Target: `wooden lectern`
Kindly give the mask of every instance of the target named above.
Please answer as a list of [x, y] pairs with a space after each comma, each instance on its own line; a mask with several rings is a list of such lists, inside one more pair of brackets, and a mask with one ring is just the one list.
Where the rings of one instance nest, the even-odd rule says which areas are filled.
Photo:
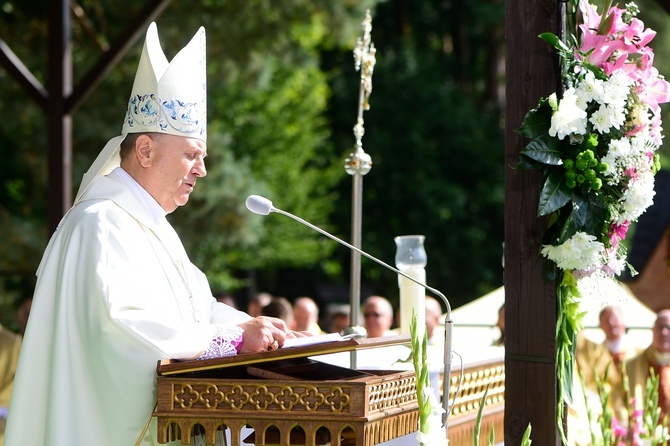
[[339, 341], [280, 349], [274, 351], [197, 361], [162, 360], [158, 365], [157, 389], [158, 399], [155, 415], [158, 422], [158, 441], [163, 444], [176, 439], [187, 445], [193, 436], [203, 434], [207, 445], [213, 445], [218, 431], [229, 428], [232, 446], [241, 445], [240, 431], [246, 426], [254, 432], [242, 441], [256, 444], [285, 446], [296, 445], [370, 446], [415, 432], [418, 428], [418, 409], [415, 373], [411, 371], [369, 370], [356, 370], [316, 361], [313, 357], [326, 354], [385, 347], [410, 343], [409, 335]]

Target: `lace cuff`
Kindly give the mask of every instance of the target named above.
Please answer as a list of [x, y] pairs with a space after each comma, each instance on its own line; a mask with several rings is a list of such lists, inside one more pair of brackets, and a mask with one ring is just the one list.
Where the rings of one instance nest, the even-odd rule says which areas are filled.
[[209, 346], [197, 359], [200, 360], [237, 355], [239, 346], [242, 345], [243, 329], [238, 326], [225, 326], [217, 325], [216, 330]]

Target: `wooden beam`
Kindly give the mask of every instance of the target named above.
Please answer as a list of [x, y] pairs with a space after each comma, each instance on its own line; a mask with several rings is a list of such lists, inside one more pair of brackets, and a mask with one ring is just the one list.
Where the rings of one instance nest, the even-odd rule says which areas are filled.
[[15, 78], [38, 105], [45, 111], [47, 104], [48, 92], [23, 63], [20, 59], [2, 39], [0, 39], [0, 65], [4, 66], [11, 76]]
[[47, 81], [47, 92], [42, 88], [7, 45], [0, 45], [0, 61], [21, 83], [28, 92], [47, 111], [48, 131], [48, 193], [47, 222], [51, 233], [55, 230], [62, 217], [72, 204], [72, 114], [112, 68], [123, 56], [131, 45], [145, 32], [149, 23], [157, 17], [171, 0], [148, 0], [145, 6], [129, 24], [125, 31], [82, 79], [74, 91], [72, 81], [71, 0], [50, 0], [49, 5], [49, 31]]
[[540, 33], [549, 31], [559, 35], [559, 0], [506, 0], [506, 45], [505, 170], [505, 265], [504, 278], [506, 306], [506, 331], [505, 444], [518, 445], [528, 424], [532, 425], [531, 440], [540, 445], [560, 445], [560, 438], [556, 424], [557, 398], [557, 383], [555, 362], [556, 284], [543, 279], [541, 260], [538, 255], [546, 222], [536, 217], [540, 177], [535, 171], [522, 171], [515, 169], [521, 150], [528, 142], [514, 131], [520, 126], [527, 111], [535, 107], [540, 99], [556, 91], [558, 84], [558, 68], [556, 55], [551, 47], [537, 37]]
[[70, 0], [50, 0], [49, 5], [48, 76], [47, 81], [48, 96], [47, 107], [48, 135], [48, 223], [51, 233], [55, 230], [60, 220], [71, 205], [71, 184], [72, 168], [71, 164], [72, 128], [72, 117], [67, 111], [64, 100], [70, 95], [72, 88], [72, 51], [70, 13]]
[[134, 43], [145, 34], [149, 24], [167, 7], [171, 0], [149, 0], [143, 8], [137, 15], [128, 25], [121, 35], [116, 39], [108, 51], [103, 53], [97, 62], [85, 75], [75, 88], [73, 93], [68, 99], [66, 103], [66, 107], [69, 113], [74, 112], [88, 96], [100, 83], [114, 66], [119, 62]]

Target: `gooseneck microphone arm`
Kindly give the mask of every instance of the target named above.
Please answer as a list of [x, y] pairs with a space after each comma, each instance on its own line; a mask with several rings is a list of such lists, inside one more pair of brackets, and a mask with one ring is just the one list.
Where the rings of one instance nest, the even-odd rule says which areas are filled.
[[447, 309], [445, 320], [445, 329], [443, 387], [442, 391], [444, 412], [442, 420], [444, 429], [448, 439], [448, 424], [447, 420], [450, 412], [449, 405], [449, 394], [451, 377], [452, 357], [452, 334], [453, 322], [451, 319], [451, 307], [449, 301], [443, 293], [415, 279], [409, 275], [363, 251], [297, 216], [282, 210], [274, 207], [271, 201], [266, 198], [256, 195], [250, 195], [246, 201], [246, 207], [252, 212], [261, 215], [268, 215], [272, 212], [284, 215], [355, 251], [386, 268], [416, 283], [440, 297], [446, 305]]

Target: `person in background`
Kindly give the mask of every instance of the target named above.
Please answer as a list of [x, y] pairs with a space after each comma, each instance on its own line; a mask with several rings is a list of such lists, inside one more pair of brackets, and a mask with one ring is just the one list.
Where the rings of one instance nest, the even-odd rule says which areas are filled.
[[234, 297], [230, 294], [226, 292], [222, 291], [219, 292], [215, 293], [214, 292], [214, 296], [218, 303], [219, 302], [225, 304], [231, 307], [236, 309], [237, 307]]
[[250, 316], [255, 317], [262, 315], [262, 308], [269, 304], [273, 297], [270, 293], [265, 292], [261, 292], [252, 296], [249, 301], [247, 307], [247, 312]]
[[604, 306], [599, 315], [599, 326], [605, 336], [605, 340], [600, 343], [595, 343], [584, 336], [578, 335], [575, 360], [578, 373], [583, 377], [587, 397], [593, 401], [599, 401], [597, 381], [603, 381], [607, 373], [606, 387], [609, 394], [609, 405], [613, 410], [618, 422], [626, 425], [628, 420], [628, 408], [627, 397], [624, 387], [624, 368], [625, 362], [638, 354], [641, 350], [635, 347], [626, 335], [626, 326], [623, 313], [620, 307], [613, 305]]
[[0, 446], [3, 446], [4, 438], [5, 424], [7, 419], [15, 375], [18, 362], [21, 343], [21, 336], [11, 331], [0, 325]]
[[309, 297], [297, 297], [293, 304], [293, 325], [291, 328], [296, 331], [304, 332], [308, 332], [314, 335], [324, 334], [325, 333], [318, 324], [319, 316], [319, 309], [315, 301]]
[[498, 315], [497, 324], [496, 324], [500, 331], [500, 337], [493, 342], [492, 346], [503, 346], [504, 348], [505, 342], [505, 305], [504, 302], [498, 311]]
[[84, 176], [73, 205], [52, 235], [37, 271], [37, 283], [14, 382], [5, 437], [7, 445], [74, 446], [94, 444], [98, 446], [157, 445], [157, 421], [152, 415], [156, 399], [156, 362], [162, 359], [197, 360], [247, 353], [258, 353], [279, 348], [287, 338], [305, 335], [290, 331], [281, 319], [251, 316], [215, 301], [206, 277], [190, 260], [179, 237], [166, 216], [187, 203], [193, 190], [207, 174], [205, 29], [201, 27], [187, 45], [169, 63], [160, 45], [156, 24], [149, 25], [120, 136], [110, 139]]
[[33, 299], [32, 295], [24, 295], [19, 301], [17, 305], [17, 310], [16, 319], [18, 323], [19, 327], [19, 334], [23, 337], [27, 325]]
[[340, 333], [351, 325], [350, 320], [350, 313], [351, 315], [350, 305], [346, 304], [339, 304], [335, 305], [329, 306], [328, 310], [329, 332], [334, 333]]
[[641, 409], [645, 402], [644, 397], [646, 381], [652, 368], [659, 378], [658, 399], [658, 406], [661, 410], [660, 421], [666, 415], [670, 415], [670, 309], [665, 309], [658, 312], [652, 331], [652, 343], [643, 351], [631, 359], [626, 364], [626, 369], [629, 381], [631, 396], [635, 402], [634, 410]]
[[393, 323], [393, 307], [385, 297], [373, 295], [365, 299], [362, 306], [364, 321], [364, 326], [367, 332], [367, 338], [387, 336], [391, 335], [390, 331]]
[[280, 319], [284, 321], [287, 327], [294, 325], [294, 317], [293, 308], [290, 302], [285, 297], [273, 297], [268, 304], [261, 309], [261, 315]]

